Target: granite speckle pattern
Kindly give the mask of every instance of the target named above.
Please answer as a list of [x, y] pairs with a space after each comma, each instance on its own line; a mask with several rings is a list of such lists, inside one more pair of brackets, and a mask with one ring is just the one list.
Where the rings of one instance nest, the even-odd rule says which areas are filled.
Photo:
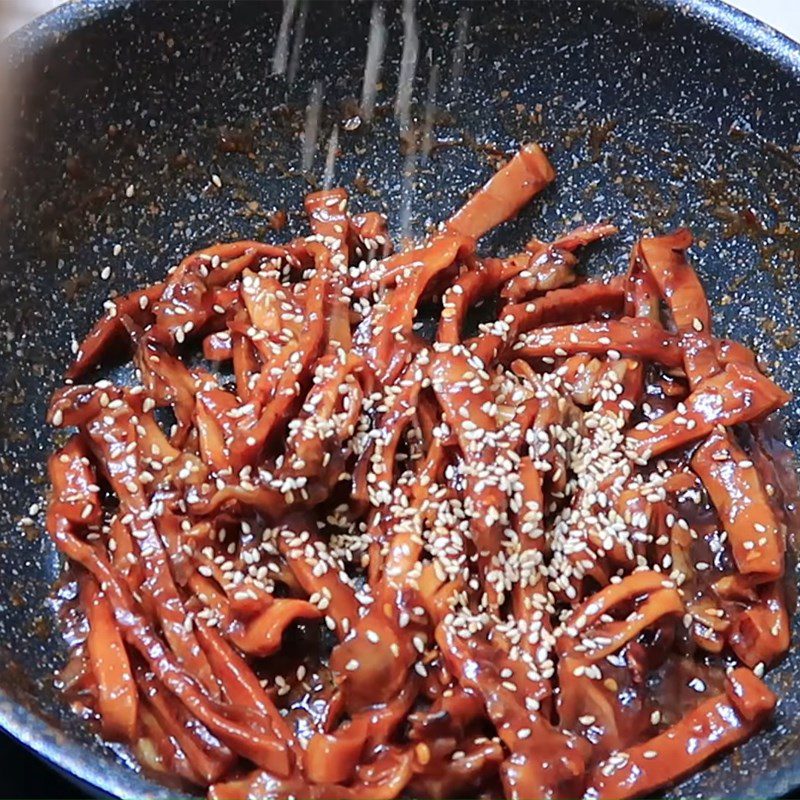
[[[123, 292], [160, 276], [185, 252], [222, 238], [274, 236], [267, 221], [271, 210], [288, 210], [288, 235], [303, 228], [299, 202], [309, 183], [298, 173], [304, 105], [314, 79], [325, 82], [324, 134], [350, 114], [348, 98], [359, 97], [370, 8], [366, 3], [311, 3], [296, 83], [269, 74], [281, 9], [274, 2], [138, 3], [86, 0], [64, 6], [15, 35], [9, 51], [17, 78], [16, 137], [0, 203], [0, 680], [0, 725], [98, 791], [131, 798], [176, 796], [141, 776], [125, 753], [103, 744], [61, 704], [51, 678], [65, 654], [47, 600], [61, 563], [41, 530], [42, 513], [28, 526], [18, 524], [45, 495], [44, 460], [54, 441], [42, 422], [46, 402], [68, 358], [72, 339], [86, 332], [109, 292]], [[436, 129], [441, 145], [416, 175], [410, 223], [415, 234], [447, 214], [492, 171], [493, 151], [511, 152], [522, 140], [539, 139], [548, 148], [560, 174], [556, 185], [486, 242], [486, 248], [511, 248], [535, 234], [545, 237], [574, 220], [613, 217], [623, 234], [593, 249], [585, 264], [591, 272], [623, 269], [631, 241], [643, 232], [687, 223], [698, 236], [694, 256], [714, 306], [716, 329], [753, 345], [778, 380], [800, 396], [797, 337], [800, 269], [800, 47], [719, 2], [663, 0], [472, 4], [461, 95], [450, 92], [451, 57], [459, 4], [430, 1], [418, 5], [422, 57], [415, 84], [415, 99], [423, 100], [431, 59], [441, 64], [443, 114]], [[776, 797], [800, 783], [800, 695], [795, 688], [800, 652], [794, 652], [768, 678], [784, 698], [771, 728], [732, 755], [682, 785], [674, 797]], [[396, 221], [401, 198], [403, 158], [392, 114], [381, 113], [372, 131], [341, 132], [337, 177], [352, 190], [355, 208], [382, 208]], [[401, 46], [399, 6], [390, 5], [387, 58], [379, 101], [388, 108], [393, 100]], [[252, 140], [252, 155], [220, 150], [220, 125]], [[790, 443], [800, 435], [797, 400], [783, 414]], [[324, 154], [319, 152], [314, 175], [322, 172]]]

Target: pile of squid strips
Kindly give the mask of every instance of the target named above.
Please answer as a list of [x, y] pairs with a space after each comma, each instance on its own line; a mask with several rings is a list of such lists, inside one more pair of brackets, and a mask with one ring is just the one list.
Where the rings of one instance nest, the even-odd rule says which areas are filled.
[[[526, 145], [424, 242], [394, 252], [382, 214], [350, 214], [344, 189], [317, 191], [304, 199], [311, 234], [280, 245], [241, 240], [190, 254], [159, 283], [113, 300], [81, 345], [48, 411], [48, 422], [74, 431], [49, 460], [48, 532], [73, 566], [78, 589], [72, 658], [60, 677], [73, 706], [96, 719], [103, 738], [128, 744], [146, 770], [208, 790], [210, 798], [328, 798], [380, 800], [398, 797], [619, 798], [649, 794], [754, 733], [777, 703], [760, 676], [790, 645], [784, 574], [787, 515], [776, 463], [759, 434], [761, 421], [788, 401], [744, 345], [712, 336], [709, 302], [686, 254], [692, 239], [687, 229], [637, 241], [626, 274], [602, 281], [583, 277], [576, 270], [578, 250], [617, 231], [610, 223], [589, 224], [505, 258], [479, 256], [475, 243], [553, 181], [556, 173], [539, 145]], [[88, 377], [123, 351], [131, 355], [137, 383], [130, 387]], [[469, 310], [495, 302], [496, 316], [467, 336]], [[419, 308], [438, 307], [434, 341], [420, 337]]]

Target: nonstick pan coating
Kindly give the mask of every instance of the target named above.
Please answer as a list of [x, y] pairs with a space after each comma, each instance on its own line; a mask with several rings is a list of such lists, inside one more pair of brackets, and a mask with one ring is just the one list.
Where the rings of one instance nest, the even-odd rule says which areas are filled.
[[[19, 524], [46, 495], [44, 460], [54, 441], [43, 422], [46, 403], [69, 357], [72, 338], [85, 333], [110, 291], [122, 292], [161, 276], [184, 253], [213, 241], [244, 237], [286, 237], [303, 229], [301, 199], [309, 183], [298, 172], [303, 113], [313, 80], [325, 83], [322, 136], [353, 115], [353, 98], [360, 94], [371, 5], [322, 2], [308, 4], [306, 35], [293, 85], [270, 71], [282, 8], [274, 3], [86, 2], [67, 5], [15, 36], [11, 43], [13, 112], [5, 112], [15, 125], [0, 204], [0, 493], [0, 725], [88, 785], [126, 797], [174, 795], [138, 774], [64, 707], [52, 679], [65, 654], [48, 598], [61, 566], [37, 513], [31, 525]], [[561, 1], [522, 4], [422, 2], [417, 8], [421, 52], [413, 96], [423, 102], [431, 63], [441, 64], [439, 146], [416, 174], [410, 228], [416, 234], [447, 214], [492, 171], [492, 160], [527, 140], [540, 140], [548, 149], [559, 172], [558, 183], [484, 245], [510, 249], [535, 233], [544, 238], [576, 219], [614, 218], [624, 233], [594, 249], [586, 265], [591, 272], [622, 271], [631, 241], [646, 230], [688, 224], [698, 236], [693, 255], [710, 294], [718, 330], [755, 346], [782, 385], [800, 395], [797, 336], [800, 175], [799, 149], [800, 49], [775, 33], [716, 2]], [[771, 797], [800, 784], [800, 650], [792, 653], [768, 678], [783, 699], [771, 728], [676, 790], [683, 797]], [[401, 201], [403, 152], [391, 110], [401, 49], [401, 6], [388, 3], [385, 11], [389, 29], [377, 118], [371, 130], [341, 131], [337, 176], [359, 209], [381, 208], [396, 222]], [[451, 67], [459, 13], [469, 14], [461, 93], [454, 92]], [[790, 442], [800, 433], [797, 400], [783, 414]], [[269, 227], [274, 209], [288, 211], [288, 228], [277, 234]], [[325, 153], [319, 153], [312, 173], [320, 176]], [[108, 282], [97, 277], [106, 266], [113, 271]]]

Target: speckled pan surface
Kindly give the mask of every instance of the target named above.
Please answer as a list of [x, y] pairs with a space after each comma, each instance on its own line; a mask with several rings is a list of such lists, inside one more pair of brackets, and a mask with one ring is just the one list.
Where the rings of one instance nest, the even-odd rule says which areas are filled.
[[[269, 73], [282, 9], [273, 3], [87, 2], [69, 4], [18, 34], [11, 44], [14, 135], [0, 210], [0, 640], [0, 726], [100, 792], [132, 798], [175, 796], [137, 774], [131, 762], [100, 743], [60, 702], [51, 680], [65, 653], [46, 600], [60, 564], [42, 528], [42, 514], [19, 526], [46, 491], [43, 461], [53, 442], [43, 423], [45, 404], [70, 354], [70, 344], [98, 316], [104, 297], [155, 279], [187, 251], [220, 239], [272, 236], [268, 214], [278, 207], [289, 211], [289, 233], [303, 228], [299, 205], [307, 183], [298, 173], [303, 109], [314, 79], [325, 84], [323, 134], [352, 114], [347, 99], [360, 95], [370, 5], [312, 1], [307, 7], [306, 33], [293, 85]], [[557, 183], [518, 219], [494, 234], [493, 246], [506, 247], [562, 229], [567, 219], [613, 217], [625, 233], [591, 252], [590, 271], [622, 270], [631, 240], [647, 229], [688, 223], [698, 235], [694, 256], [712, 299], [718, 330], [754, 344], [782, 384], [800, 396], [797, 338], [800, 266], [800, 49], [776, 33], [715, 2], [560, 2], [463, 4], [424, 2], [417, 7], [421, 44], [414, 98], [423, 101], [431, 63], [441, 64], [439, 139], [489, 146], [440, 146], [417, 174], [411, 207], [413, 232], [449, 213], [491, 170], [492, 150], [511, 151], [524, 139], [544, 142], [560, 172]], [[675, 791], [682, 797], [771, 797], [800, 785], [800, 650], [796, 650], [768, 678], [784, 698], [771, 728]], [[385, 112], [368, 135], [364, 128], [342, 133], [337, 175], [359, 208], [382, 208], [397, 220], [403, 159], [392, 115]], [[400, 5], [387, 4], [389, 36], [379, 103], [391, 106], [401, 47]], [[466, 57], [460, 95], [453, 91], [452, 57], [459, 13], [469, 15]], [[229, 126], [252, 144], [250, 155], [220, 149], [220, 126]], [[797, 400], [783, 416], [791, 442], [800, 432]]]

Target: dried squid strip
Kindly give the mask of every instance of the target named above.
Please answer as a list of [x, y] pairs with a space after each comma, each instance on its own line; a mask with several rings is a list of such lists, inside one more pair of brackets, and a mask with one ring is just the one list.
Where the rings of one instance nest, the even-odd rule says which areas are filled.
[[629, 797], [644, 796], [690, 772], [719, 752], [749, 737], [776, 704], [775, 695], [751, 672], [744, 667], [733, 671], [726, 683], [725, 693], [704, 701], [696, 708], [688, 713], [675, 725], [649, 741], [631, 748], [627, 752], [614, 754], [594, 770], [586, 796], [587, 800], [622, 800]]

